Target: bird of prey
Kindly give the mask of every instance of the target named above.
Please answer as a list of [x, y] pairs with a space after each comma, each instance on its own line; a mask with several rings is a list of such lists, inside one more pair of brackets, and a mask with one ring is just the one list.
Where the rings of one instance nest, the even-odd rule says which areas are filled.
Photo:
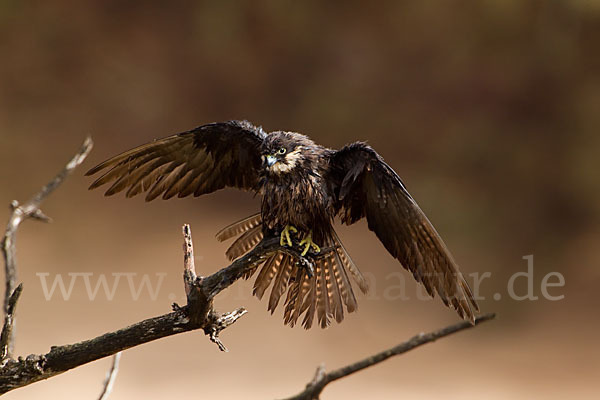
[[370, 146], [362, 142], [356, 142], [336, 150], [317, 145], [305, 135], [286, 131], [268, 132], [246, 121], [230, 121], [208, 124], [137, 147], [107, 160], [88, 171], [87, 176], [103, 172], [91, 185], [90, 190], [111, 182], [107, 196], [126, 190], [126, 198], [145, 192], [147, 202], [161, 195], [164, 200], [173, 197], [200, 196], [229, 186], [254, 192], [262, 196], [261, 212], [226, 227], [216, 235], [220, 241], [239, 236], [226, 253], [232, 260], [250, 251], [266, 235], [280, 235], [280, 246], [293, 246], [304, 255], [318, 255], [323, 247], [334, 249], [316, 258], [312, 275], [286, 252], [278, 252], [248, 273], [248, 277], [259, 271], [252, 291], [260, 299], [271, 285], [268, 308], [272, 313], [286, 292], [284, 304], [284, 323], [294, 326], [302, 316], [302, 325], [307, 329], [312, 326], [315, 315], [321, 327], [328, 327], [332, 318], [341, 323], [344, 316], [344, 305], [347, 312], [355, 312], [357, 305], [350, 277], [365, 294], [368, 288], [367, 282], [340, 241], [332, 225], [336, 216], [344, 223], [350, 225], [363, 218], [391, 255], [421, 283], [432, 298], [437, 294], [446, 306], [454, 308], [460, 316], [473, 322], [478, 308], [471, 291], [442, 239], [409, 193], [399, 177]]

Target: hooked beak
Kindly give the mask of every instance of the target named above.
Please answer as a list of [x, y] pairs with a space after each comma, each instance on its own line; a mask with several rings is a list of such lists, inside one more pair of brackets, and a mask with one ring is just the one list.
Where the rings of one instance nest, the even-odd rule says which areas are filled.
[[267, 155], [266, 158], [266, 163], [268, 167], [270, 167], [272, 166], [278, 161], [276, 157], [272, 155]]

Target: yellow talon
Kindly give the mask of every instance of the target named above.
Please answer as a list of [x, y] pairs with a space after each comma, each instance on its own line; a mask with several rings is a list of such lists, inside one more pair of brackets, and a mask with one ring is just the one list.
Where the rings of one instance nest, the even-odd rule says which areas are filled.
[[284, 246], [287, 241], [288, 246], [292, 248], [292, 243], [290, 235], [290, 231], [294, 233], [298, 232], [296, 228], [294, 226], [290, 225], [286, 225], [282, 232], [281, 231], [280, 240], [280, 246]]
[[311, 247], [313, 249], [315, 253], [319, 253], [321, 250], [319, 246], [315, 243], [313, 242], [312, 237], [312, 230], [305, 238], [301, 240], [299, 244], [300, 246], [305, 245], [305, 247], [302, 253], [301, 252], [301, 256], [305, 256], [308, 252]]

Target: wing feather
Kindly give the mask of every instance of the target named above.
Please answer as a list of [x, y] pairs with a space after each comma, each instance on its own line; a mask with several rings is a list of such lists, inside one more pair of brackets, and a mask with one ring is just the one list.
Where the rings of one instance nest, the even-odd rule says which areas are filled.
[[[343, 222], [349, 225], [365, 217], [370, 230], [374, 231], [384, 246], [425, 288], [431, 296], [439, 295], [445, 305], [454, 307], [460, 316], [473, 321], [478, 307], [469, 288], [456, 263], [436, 230], [411, 196], [398, 176], [373, 149], [363, 143], [353, 143], [330, 155], [330, 172], [329, 177], [335, 189], [338, 212]], [[348, 268], [350, 272], [356, 280], [352, 269]]]
[[110, 196], [127, 189], [126, 196], [131, 197], [147, 191], [146, 201], [150, 201], [162, 195], [163, 200], [175, 196], [184, 197], [193, 193], [196, 197], [226, 187], [234, 187], [247, 190], [256, 190], [260, 165], [260, 147], [266, 135], [262, 129], [242, 120], [204, 125], [192, 130], [157, 140], [130, 150], [105, 161], [88, 171], [85, 175], [92, 175], [103, 172], [89, 187], [93, 189], [114, 181], [104, 195]]

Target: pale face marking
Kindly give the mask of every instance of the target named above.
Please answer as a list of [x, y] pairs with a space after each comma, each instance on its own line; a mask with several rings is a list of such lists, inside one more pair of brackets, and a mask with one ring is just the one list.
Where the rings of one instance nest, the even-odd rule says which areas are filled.
[[280, 161], [275, 163], [269, 167], [270, 170], [277, 174], [285, 173], [289, 172], [296, 167], [298, 162], [301, 157], [302, 146], [300, 146], [291, 152], [290, 152], [285, 155], [285, 160]]

